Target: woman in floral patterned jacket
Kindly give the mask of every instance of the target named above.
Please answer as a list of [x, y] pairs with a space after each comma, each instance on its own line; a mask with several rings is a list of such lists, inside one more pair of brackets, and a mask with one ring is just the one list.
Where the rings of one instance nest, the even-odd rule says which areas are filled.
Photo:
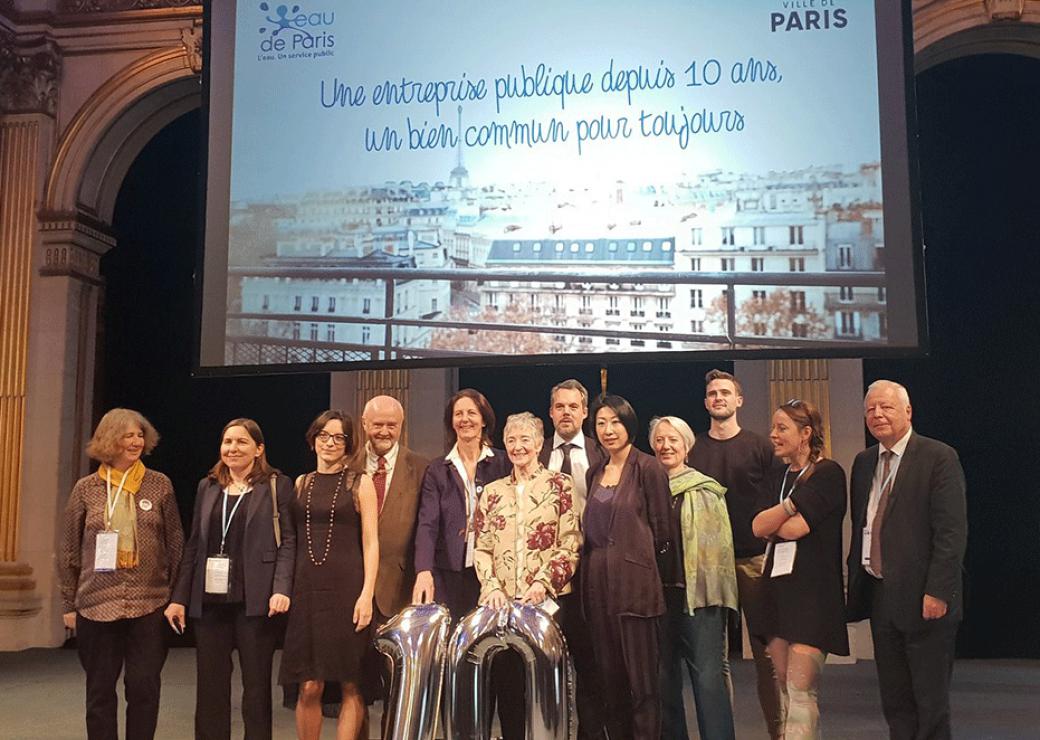
[[[544, 439], [542, 422], [530, 412], [509, 415], [503, 431], [504, 445], [513, 466], [512, 474], [486, 486], [479, 502], [475, 518], [476, 539], [474, 566], [481, 585], [480, 604], [493, 607], [503, 607], [513, 600], [536, 605], [570, 590], [570, 581], [575, 571], [582, 542], [579, 519], [573, 507], [573, 482], [569, 475], [549, 471], [537, 461]], [[500, 721], [505, 739], [525, 737], [524, 718], [524, 668], [519, 654], [510, 649], [497, 655], [492, 670], [492, 680], [498, 697]]]

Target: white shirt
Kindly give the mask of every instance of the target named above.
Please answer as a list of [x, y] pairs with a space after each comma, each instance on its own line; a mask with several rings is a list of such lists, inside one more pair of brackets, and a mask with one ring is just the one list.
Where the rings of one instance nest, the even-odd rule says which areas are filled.
[[[391, 449], [383, 456], [386, 461], [386, 470], [385, 493], [389, 492], [399, 450], [399, 444], [395, 443]], [[373, 451], [370, 443], [366, 443], [366, 459], [365, 472], [371, 477], [374, 475], [378, 467], [378, 455]], [[385, 494], [384, 496], [384, 505], [385, 503]]]
[[[477, 504], [477, 499], [480, 493], [477, 489], [475, 480], [469, 479], [465, 466], [458, 451], [457, 443], [444, 458], [453, 464], [458, 472], [466, 488], [466, 515], [467, 529], [465, 559], [464, 563], [465, 567], [473, 567], [473, 553], [475, 546], [475, 532], [472, 525], [473, 517]], [[494, 453], [490, 447], [482, 446], [480, 454], [477, 459], [477, 464], [488, 457], [493, 457]]]
[[[879, 456], [875, 469], [868, 504], [866, 520], [866, 527], [871, 528], [878, 509], [882, 489], [885, 483], [883, 479], [884, 465], [880, 455], [887, 450], [883, 445], [879, 445]], [[893, 455], [889, 463], [889, 476], [894, 481], [910, 437], [913, 431], [911, 427], [904, 436], [893, 445], [889, 450]], [[864, 567], [872, 576], [880, 578], [868, 565]]]
[[584, 509], [587, 495], [586, 484], [586, 474], [589, 468], [589, 461], [585, 445], [586, 439], [583, 433], [579, 432], [570, 440], [564, 440], [558, 433], [554, 434], [552, 443], [553, 447], [549, 459], [547, 469], [558, 473], [561, 469], [565, 453], [558, 447], [568, 442], [576, 446], [570, 450], [571, 468], [571, 474], [574, 486], [573, 506], [579, 517]]

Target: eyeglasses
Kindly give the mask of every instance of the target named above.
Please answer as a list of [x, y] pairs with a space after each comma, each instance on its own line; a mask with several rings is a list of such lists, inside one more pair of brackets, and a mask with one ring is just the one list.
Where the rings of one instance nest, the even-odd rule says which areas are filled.
[[342, 434], [330, 434], [326, 432], [322, 432], [317, 435], [317, 440], [323, 444], [327, 444], [331, 441], [336, 446], [344, 446], [348, 439], [346, 435]]
[[782, 404], [785, 406], [790, 406], [797, 407], [802, 406], [806, 403], [800, 399], [791, 399]]

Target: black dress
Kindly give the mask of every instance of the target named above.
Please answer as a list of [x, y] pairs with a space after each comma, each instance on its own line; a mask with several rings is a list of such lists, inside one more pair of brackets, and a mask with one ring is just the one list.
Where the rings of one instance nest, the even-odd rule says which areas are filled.
[[[774, 637], [815, 647], [827, 653], [849, 655], [849, 648], [844, 613], [844, 590], [842, 570], [842, 525], [847, 506], [846, 481], [843, 469], [833, 460], [823, 460], [816, 464], [810, 476], [795, 484], [791, 498], [810, 527], [810, 533], [798, 540], [793, 570], [789, 575], [772, 577], [774, 548], [770, 548], [764, 571], [766, 586], [763, 607], [750, 626], [752, 633], [764, 640]], [[779, 504], [784, 468], [772, 482], [768, 496], [760, 502], [759, 511]], [[788, 478], [788, 491], [795, 477], [792, 473]]]
[[[279, 684], [299, 683], [309, 680], [321, 680], [331, 682], [360, 682], [362, 661], [370, 635], [370, 627], [358, 633], [352, 621], [355, 604], [364, 586], [364, 571], [360, 516], [358, 512], [357, 491], [361, 476], [349, 470], [342, 474], [309, 474], [304, 480], [300, 495], [295, 498], [292, 505], [297, 531], [297, 550], [293, 592], [279, 676]], [[336, 499], [331, 542], [326, 550], [330, 527], [330, 515], [334, 494]], [[307, 517], [308, 500], [310, 511], [310, 526]]]

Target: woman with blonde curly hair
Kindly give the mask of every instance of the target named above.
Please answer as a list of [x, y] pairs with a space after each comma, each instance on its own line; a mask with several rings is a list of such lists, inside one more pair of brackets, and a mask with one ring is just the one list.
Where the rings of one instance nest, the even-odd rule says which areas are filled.
[[118, 737], [116, 682], [123, 671], [127, 704], [125, 736], [130, 740], [154, 737], [160, 698], [160, 676], [167, 652], [162, 610], [168, 604], [182, 554], [183, 534], [172, 484], [166, 475], [147, 469], [140, 459], [155, 448], [160, 436], [146, 418], [136, 411], [116, 407], [102, 417], [86, 449], [89, 456], [101, 463], [97, 472], [76, 482], [65, 508], [60, 567], [65, 627], [76, 634], [80, 661], [86, 673], [86, 719], [88, 739]]

